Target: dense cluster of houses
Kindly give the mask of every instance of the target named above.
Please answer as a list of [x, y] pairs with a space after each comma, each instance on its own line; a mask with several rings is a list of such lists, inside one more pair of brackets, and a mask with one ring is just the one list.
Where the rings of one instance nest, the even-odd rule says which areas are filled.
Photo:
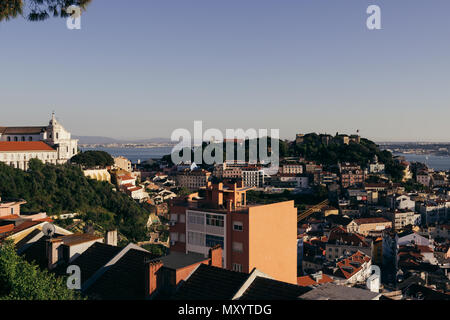
[[[234, 161], [216, 165], [198, 167], [192, 163], [168, 164], [161, 160], [152, 166], [134, 165], [127, 158], [117, 157], [113, 167], [84, 170], [85, 176], [115, 184], [117, 192], [122, 192], [139, 202], [145, 202], [154, 206], [156, 216], [163, 217], [169, 232], [168, 254], [157, 257], [138, 244], [117, 245], [117, 233], [113, 230], [101, 236], [90, 233], [73, 233], [57, 226], [51, 235], [45, 233], [47, 224], [53, 221], [44, 213], [20, 214], [21, 201], [0, 202], [0, 241], [13, 240], [20, 254], [61, 276], [70, 265], [78, 265], [82, 270], [81, 293], [93, 299], [226, 299], [232, 300], [259, 299], [365, 299], [449, 299], [450, 269], [450, 189], [447, 172], [437, 172], [423, 167], [417, 172], [402, 158], [396, 159], [404, 165], [404, 182], [414, 179], [425, 188], [407, 191], [403, 183], [392, 183], [384, 165], [375, 157], [365, 166], [344, 162], [329, 166], [299, 158], [285, 158], [280, 161], [279, 172], [268, 176], [263, 165]], [[248, 203], [248, 191], [259, 190], [269, 194], [290, 191], [292, 195], [312, 193], [315, 186], [323, 186], [328, 192], [328, 198], [319, 204], [300, 209], [293, 200], [266, 204]], [[341, 140], [344, 144], [360, 142], [356, 136], [351, 138]], [[150, 239], [154, 242], [160, 237], [154, 229]]]

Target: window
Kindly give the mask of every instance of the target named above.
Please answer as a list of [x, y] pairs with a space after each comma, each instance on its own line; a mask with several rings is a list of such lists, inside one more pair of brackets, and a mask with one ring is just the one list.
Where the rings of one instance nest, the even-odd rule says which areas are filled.
[[188, 223], [191, 224], [198, 224], [203, 225], [204, 223], [204, 216], [205, 215], [201, 214], [190, 213], [188, 216]]
[[181, 223], [185, 223], [185, 219], [186, 221], [185, 216], [184, 214], [180, 214], [179, 218], [179, 222]]
[[15, 214], [14, 213], [14, 208], [11, 208], [11, 215]]
[[233, 230], [238, 231], [243, 231], [243, 226], [242, 222], [234, 222], [233, 225]]
[[242, 266], [241, 264], [233, 263], [232, 268], [232, 270], [238, 272], [242, 272]]
[[213, 246], [220, 245], [223, 249], [224, 247], [224, 239], [223, 237], [210, 235], [207, 234], [206, 237], [206, 246], [209, 247], [215, 247]]
[[29, 141], [33, 141], [33, 139], [30, 135], [29, 140]]
[[186, 237], [185, 233], [181, 233], [179, 237], [179, 242], [184, 243], [186, 242]]
[[243, 252], [243, 244], [239, 242], [233, 242], [233, 251], [236, 252]]
[[222, 216], [218, 216], [214, 215], [206, 214], [206, 224], [208, 225], [220, 227], [224, 227], [224, 217]]
[[203, 234], [195, 232], [188, 232], [188, 243], [192, 245], [204, 246], [205, 244], [205, 239]]
[[170, 233], [170, 237], [172, 241], [178, 241], [178, 233]]

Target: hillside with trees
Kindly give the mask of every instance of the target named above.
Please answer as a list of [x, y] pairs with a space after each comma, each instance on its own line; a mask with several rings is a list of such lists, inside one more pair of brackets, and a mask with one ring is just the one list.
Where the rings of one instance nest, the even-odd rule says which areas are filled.
[[[363, 168], [367, 168], [369, 163], [377, 156], [379, 162], [384, 163], [386, 167], [386, 173], [390, 175], [394, 181], [398, 181], [402, 180], [404, 167], [393, 158], [392, 153], [386, 150], [381, 151], [376, 143], [365, 138], [361, 138], [359, 143], [351, 142], [347, 144], [340, 143], [340, 136], [333, 137], [314, 133], [304, 134], [303, 142], [298, 144], [294, 141], [278, 140], [279, 148], [279, 154], [281, 158], [290, 157], [302, 157], [309, 161], [315, 161], [326, 166], [336, 165], [340, 162], [346, 162], [357, 163]], [[242, 145], [245, 149], [245, 160], [249, 161], [250, 140], [246, 140]], [[190, 158], [194, 160], [194, 153], [193, 149], [185, 148], [179, 152], [181, 157], [184, 153], [190, 154]], [[172, 165], [171, 155], [165, 155], [162, 160]], [[237, 151], [240, 146], [237, 142], [233, 142], [234, 156], [236, 157]], [[223, 159], [226, 160], [226, 147], [230, 142], [222, 143], [224, 155]], [[258, 154], [254, 155], [253, 159], [258, 158], [259, 152], [259, 138], [255, 140], [258, 150]], [[269, 137], [267, 145], [269, 151], [272, 142]], [[202, 149], [204, 150], [210, 144], [203, 142]]]
[[79, 167], [71, 165], [46, 165], [33, 158], [30, 162], [30, 169], [26, 172], [0, 163], [0, 196], [5, 199], [25, 199], [28, 203], [22, 207], [24, 212], [46, 212], [50, 215], [76, 212], [81, 214], [81, 218], [88, 222], [92, 221], [106, 229], [116, 229], [130, 241], [142, 241], [146, 239], [146, 224], [152, 208], [142, 206], [123, 193], [115, 191], [111, 184], [90, 179], [85, 176]]

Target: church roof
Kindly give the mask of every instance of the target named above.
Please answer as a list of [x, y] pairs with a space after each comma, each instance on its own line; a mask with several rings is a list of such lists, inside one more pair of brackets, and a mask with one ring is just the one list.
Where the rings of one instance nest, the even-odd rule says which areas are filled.
[[21, 142], [2, 142], [4, 141], [0, 142], [0, 152], [7, 152], [28, 151], [57, 151], [51, 147], [47, 144], [41, 141], [25, 142], [19, 141]]
[[15, 134], [19, 135], [24, 134], [40, 134], [40, 133], [45, 131], [47, 127], [38, 126], [40, 127], [0, 127], [0, 134], [14, 135]]

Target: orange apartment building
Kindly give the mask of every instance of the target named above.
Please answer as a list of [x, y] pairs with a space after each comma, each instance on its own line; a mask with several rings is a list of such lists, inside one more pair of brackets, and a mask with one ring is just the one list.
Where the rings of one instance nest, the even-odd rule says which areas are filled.
[[189, 253], [198, 253], [208, 255], [210, 248], [220, 245], [223, 249], [223, 265], [226, 269], [249, 273], [255, 268], [271, 276], [277, 280], [297, 284], [297, 212], [293, 201], [289, 201], [265, 205], [247, 205], [246, 193], [250, 188], [242, 186], [242, 182], [236, 183], [222, 183], [214, 184], [210, 182], [200, 191], [187, 197], [172, 200], [170, 204], [170, 228], [171, 250]]

